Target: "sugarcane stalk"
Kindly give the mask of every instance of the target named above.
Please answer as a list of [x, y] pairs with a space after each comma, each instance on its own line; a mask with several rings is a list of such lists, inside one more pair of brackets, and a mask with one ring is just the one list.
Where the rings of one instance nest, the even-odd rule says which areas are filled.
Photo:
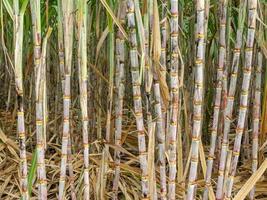
[[17, 0], [14, 3], [14, 17], [15, 21], [14, 25], [15, 37], [15, 46], [14, 59], [15, 75], [15, 79], [17, 95], [18, 110], [17, 111], [17, 132], [19, 137], [20, 157], [20, 174], [21, 178], [20, 180], [21, 192], [22, 200], [29, 200], [28, 189], [28, 183], [27, 176], [28, 172], [27, 168], [26, 145], [25, 125], [24, 108], [24, 101], [23, 78], [23, 70], [22, 66], [23, 54], [22, 48], [23, 48], [23, 35], [24, 12], [21, 13], [19, 9], [19, 1]]
[[138, 144], [139, 154], [141, 173], [141, 181], [142, 199], [149, 199], [149, 194], [148, 171], [147, 152], [146, 148], [144, 122], [143, 117], [142, 102], [139, 73], [139, 67], [137, 47], [136, 26], [135, 18], [134, 13], [134, 2], [131, 0], [127, 0], [127, 17], [129, 33], [130, 43], [130, 62], [131, 66], [132, 86], [133, 91], [134, 111], [136, 120], [136, 124], [138, 133]]
[[79, 0], [78, 5], [78, 36], [79, 34], [78, 41], [78, 55], [79, 77], [80, 99], [81, 110], [82, 116], [82, 124], [83, 142], [84, 150], [83, 148], [84, 160], [84, 194], [83, 199], [88, 200], [90, 196], [89, 195], [90, 190], [89, 185], [89, 147], [88, 124], [88, 118], [87, 85], [87, 77], [88, 79], [87, 70], [87, 1], [85, 0]]
[[[227, 153], [226, 166], [225, 168], [224, 179], [227, 179], [229, 175], [230, 166], [231, 164], [232, 154], [232, 150], [228, 150]], [[223, 192], [225, 192], [226, 187], [226, 183], [224, 182], [223, 188]]]
[[60, 76], [61, 80], [62, 92], [64, 89], [64, 82], [65, 74], [64, 76], [65, 70], [65, 65], [64, 56], [65, 58], [64, 51], [64, 46], [63, 29], [63, 21], [62, 4], [61, 6], [62, 1], [61, 0], [57, 0], [57, 6], [58, 10], [57, 11], [58, 20], [57, 24], [58, 40], [58, 52], [59, 62]]
[[195, 198], [196, 186], [197, 170], [199, 154], [199, 146], [201, 130], [202, 120], [202, 111], [204, 91], [203, 89], [204, 73], [204, 69], [205, 35], [205, 0], [200, 0], [196, 2], [196, 28], [195, 32], [196, 36], [196, 46], [195, 65], [195, 69], [194, 74], [195, 78], [194, 83], [194, 89], [193, 112], [193, 123], [192, 138], [191, 149], [192, 149], [189, 174], [187, 193], [186, 200], [192, 200]]
[[[253, 117], [252, 136], [253, 140], [252, 141], [252, 173], [253, 173], [257, 170], [258, 166], [258, 149], [259, 145], [258, 140], [260, 124], [261, 102], [261, 82], [262, 76], [261, 78], [262, 68], [262, 62], [263, 56], [262, 58], [262, 54], [259, 49], [258, 51], [257, 58], [257, 63], [255, 67], [255, 74], [256, 72], [255, 79], [255, 89], [253, 103]], [[255, 186], [254, 186], [249, 195], [250, 199], [253, 200], [255, 195]]]
[[[62, 9], [61, 0], [57, 0], [57, 5], [58, 19], [57, 23], [58, 37], [58, 49], [59, 65], [59, 69], [60, 75], [59, 75], [61, 82], [61, 87], [62, 91], [64, 91], [65, 75], [65, 63], [64, 58], [65, 60], [64, 49], [63, 29], [63, 16]], [[76, 195], [74, 185], [74, 178], [72, 162], [71, 151], [71, 138], [69, 138], [67, 149], [68, 158], [67, 156], [68, 167], [70, 182], [71, 192], [71, 196], [72, 200], [74, 200], [76, 199]]]
[[251, 76], [252, 62], [253, 52], [253, 48], [255, 33], [256, 22], [257, 8], [257, 0], [248, 0], [248, 20], [247, 18], [248, 28], [246, 45], [245, 54], [245, 65], [243, 71], [243, 79], [242, 84], [240, 101], [238, 118], [236, 132], [235, 141], [233, 151], [233, 157], [231, 163], [230, 171], [230, 175], [227, 180], [226, 198], [230, 198], [232, 190], [234, 178], [235, 175], [238, 162], [240, 150], [240, 146], [242, 139], [242, 135], [244, 130], [245, 120], [247, 112], [248, 102], [248, 95], [250, 83]]
[[74, 181], [74, 175], [72, 161], [73, 160], [72, 155], [72, 147], [71, 138], [68, 139], [67, 152], [68, 156], [67, 157], [67, 162], [68, 162], [67, 166], [69, 173], [69, 180], [71, 192], [71, 198], [72, 200], [76, 200], [76, 196], [74, 183], [75, 179]]
[[179, 49], [178, 44], [178, 34], [179, 30], [178, 23], [178, 0], [171, 0], [171, 19], [170, 24], [171, 44], [170, 42], [171, 48], [171, 54], [170, 87], [171, 91], [170, 92], [170, 114], [168, 134], [169, 138], [169, 171], [168, 194], [168, 199], [175, 199], [175, 182], [177, 170], [176, 167], [176, 153], [177, 123], [178, 110], [179, 92], [178, 67], [178, 61], [179, 57], [178, 53]]
[[158, 79], [155, 76], [153, 86], [154, 92], [154, 96], [155, 100], [154, 107], [156, 115], [156, 132], [158, 144], [158, 155], [159, 159], [160, 175], [160, 199], [167, 199], [166, 194], [167, 194], [166, 177], [166, 165], [165, 146], [165, 130], [163, 126], [163, 117], [161, 105], [161, 100], [160, 87]]
[[72, 63], [73, 29], [73, 0], [63, 0], [61, 6], [62, 4], [63, 22], [64, 39], [65, 57], [65, 67], [64, 71], [65, 71], [63, 99], [63, 132], [62, 136], [61, 157], [60, 179], [59, 182], [59, 191], [58, 196], [59, 200], [63, 200], [64, 198], [64, 192], [66, 175], [67, 157], [68, 153], [67, 152], [68, 141], [70, 136], [70, 122], [69, 118], [70, 114], [71, 98], [71, 73]]
[[216, 88], [214, 107], [214, 108], [211, 137], [210, 142], [210, 146], [209, 155], [207, 161], [207, 169], [205, 177], [205, 189], [203, 195], [203, 200], [207, 200], [208, 198], [209, 189], [211, 185], [211, 178], [213, 166], [213, 160], [214, 162], [216, 144], [218, 127], [219, 121], [220, 110], [222, 98], [222, 92], [223, 72], [225, 67], [226, 49], [226, 30], [227, 8], [227, 0], [220, 0], [219, 7], [220, 5], [220, 12], [219, 45], [219, 54], [217, 71]]
[[47, 199], [47, 182], [46, 178], [45, 159], [45, 145], [44, 118], [43, 103], [44, 81], [43, 79], [44, 71], [43, 61], [42, 56], [43, 53], [41, 47], [41, 27], [40, 4], [40, 0], [31, 0], [30, 2], [31, 8], [33, 28], [34, 46], [34, 54], [35, 76], [35, 84], [36, 90], [35, 88], [36, 104], [36, 126], [37, 148], [36, 146], [37, 154], [37, 168], [38, 190], [38, 198], [43, 200]]
[[[116, 36], [116, 68], [115, 83], [115, 87], [117, 91], [115, 105], [115, 113], [116, 117], [115, 122], [115, 144], [121, 147], [122, 127], [123, 105], [124, 94], [125, 88], [124, 84], [125, 80], [125, 71], [124, 67], [125, 53], [124, 54], [125, 48], [125, 41], [123, 36], [120, 30], [118, 30]], [[116, 200], [118, 199], [118, 191], [120, 175], [120, 169], [121, 155], [120, 151], [116, 149], [114, 153], [115, 171], [115, 173], [113, 181], [113, 199]], [[124, 0], [120, 5], [120, 9], [119, 17], [122, 27], [125, 23], [125, 19], [126, 13], [125, 7], [126, 5]]]

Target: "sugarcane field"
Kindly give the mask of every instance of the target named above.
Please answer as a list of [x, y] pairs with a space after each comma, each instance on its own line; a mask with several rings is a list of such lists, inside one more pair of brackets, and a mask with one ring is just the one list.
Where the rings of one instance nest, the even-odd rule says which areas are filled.
[[267, 200], [267, 0], [0, 0], [0, 200], [170, 200]]

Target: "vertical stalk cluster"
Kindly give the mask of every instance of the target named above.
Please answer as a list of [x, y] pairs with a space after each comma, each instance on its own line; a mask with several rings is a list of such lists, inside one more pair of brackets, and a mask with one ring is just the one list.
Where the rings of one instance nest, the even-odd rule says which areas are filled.
[[149, 194], [148, 173], [148, 166], [145, 134], [143, 115], [142, 106], [142, 101], [140, 83], [139, 70], [139, 66], [137, 48], [136, 25], [134, 13], [134, 2], [131, 0], [127, 0], [127, 17], [129, 33], [130, 45], [130, 62], [131, 66], [132, 86], [133, 91], [134, 111], [136, 119], [136, 123], [138, 134], [138, 142], [139, 154], [141, 173], [141, 182], [142, 198], [146, 199], [149, 198]]
[[211, 137], [210, 147], [209, 154], [207, 162], [207, 169], [205, 179], [205, 188], [203, 196], [203, 199], [206, 200], [208, 199], [209, 188], [211, 184], [211, 179], [213, 164], [214, 159], [215, 155], [216, 142], [218, 129], [220, 110], [222, 98], [222, 91], [223, 73], [225, 65], [226, 49], [226, 29], [227, 7], [227, 0], [220, 0], [220, 15], [219, 42], [219, 57], [217, 70], [216, 89], [215, 96], [214, 109], [212, 126]]
[[202, 118], [203, 94], [204, 90], [203, 89], [204, 74], [205, 40], [205, 0], [198, 0], [196, 3], [196, 32], [195, 30], [196, 38], [196, 46], [195, 65], [194, 78], [195, 76], [194, 84], [194, 88], [193, 111], [193, 121], [192, 140], [191, 147], [192, 151], [191, 156], [189, 176], [186, 200], [193, 200], [195, 197], [197, 170], [199, 155], [199, 146], [201, 131], [202, 122]]
[[65, 59], [64, 79], [63, 104], [63, 132], [62, 136], [61, 159], [60, 177], [59, 184], [59, 192], [58, 197], [60, 200], [64, 199], [64, 192], [66, 175], [67, 157], [68, 153], [67, 152], [67, 148], [70, 137], [70, 117], [71, 95], [71, 77], [72, 61], [73, 39], [73, 4], [73, 0], [64, 0], [62, 2], [63, 24], [64, 37]]
[[[120, 0], [90, 0], [0, 0], [0, 81], [5, 83], [0, 89], [0, 116], [1, 122], [0, 138], [4, 144], [2, 151], [11, 145], [15, 151], [19, 150], [18, 167], [18, 173], [19, 187], [13, 187], [17, 184], [15, 175], [10, 176], [10, 170], [3, 170], [4, 175], [0, 182], [5, 183], [7, 192], [0, 193], [0, 198], [7, 198], [11, 195], [20, 192], [20, 199], [27, 200], [36, 195], [37, 199], [44, 200], [55, 197], [59, 199], [100, 199], [111, 198], [115, 200], [123, 198], [173, 200], [179, 198], [190, 200], [199, 198], [205, 200], [211, 199], [222, 200], [231, 198], [236, 171], [247, 170], [247, 164], [251, 159], [252, 182], [242, 198], [246, 195], [252, 200], [261, 197], [254, 183], [259, 179], [254, 178], [264, 167], [262, 163], [265, 146], [266, 113], [267, 81], [263, 83], [263, 73], [267, 74], [263, 68], [266, 61], [265, 47], [267, 32], [263, 27], [267, 19], [266, 3], [258, 0], [221, 0], [217, 1], [205, 0]], [[17, 125], [18, 149], [12, 142], [15, 116]], [[198, 191], [198, 181], [203, 178], [204, 174], [204, 191]], [[56, 164], [61, 166], [53, 176], [50, 168]], [[53, 189], [56, 183], [48, 180], [56, 175], [59, 188]], [[0, 169], [7, 167], [12, 159], [3, 159], [8, 164], [0, 165]], [[32, 152], [36, 148], [29, 166], [27, 158]], [[26, 132], [36, 137], [26, 140]], [[235, 138], [232, 138], [232, 128], [235, 128]], [[5, 131], [11, 134], [9, 139], [5, 137]], [[263, 87], [265, 83], [263, 101], [261, 98]], [[212, 189], [216, 184], [216, 197]], [[58, 144], [62, 145], [58, 155]], [[1, 154], [1, 158], [11, 152]], [[254, 48], [255, 37], [258, 43]], [[33, 187], [37, 190], [32, 194]], [[32, 123], [37, 128], [32, 129]]]
[[241, 90], [241, 95], [240, 100], [239, 111], [237, 124], [235, 140], [233, 151], [233, 157], [231, 163], [230, 171], [230, 175], [227, 180], [227, 184], [226, 195], [227, 198], [230, 198], [232, 190], [234, 178], [236, 171], [237, 166], [240, 152], [240, 148], [245, 122], [248, 106], [248, 96], [251, 76], [252, 62], [253, 52], [253, 48], [255, 33], [256, 22], [257, 8], [257, 0], [248, 0], [248, 22], [247, 20], [248, 27], [247, 38], [246, 42], [245, 55], [245, 62], [243, 72], [243, 78]]
[[[121, 147], [122, 127], [123, 105], [124, 94], [125, 88], [124, 84], [125, 80], [125, 63], [124, 65], [125, 57], [125, 42], [124, 37], [121, 31], [119, 30], [118, 29], [116, 36], [116, 63], [115, 82], [115, 86], [117, 93], [115, 97], [116, 97], [115, 106], [115, 113], [116, 117], [115, 122], [115, 144]], [[120, 175], [120, 169], [121, 155], [120, 151], [116, 149], [114, 153], [115, 171], [115, 173], [113, 183], [113, 200], [118, 199], [118, 191]], [[120, 10], [119, 17], [121, 24], [124, 25], [125, 23], [126, 10], [125, 9], [126, 4], [125, 0], [123, 0], [120, 6]]]
[[178, 67], [179, 54], [178, 37], [179, 28], [178, 23], [178, 0], [171, 0], [171, 5], [170, 12], [171, 10], [170, 32], [171, 36], [170, 41], [170, 46], [171, 62], [170, 66], [171, 70], [170, 71], [170, 117], [168, 133], [169, 139], [169, 172], [168, 193], [168, 199], [175, 199], [175, 182], [177, 170], [176, 167], [176, 152], [177, 124], [178, 111], [179, 91]]
[[223, 198], [223, 185], [225, 185], [224, 181], [225, 173], [226, 160], [229, 142], [228, 137], [232, 120], [232, 116], [236, 91], [237, 75], [239, 67], [240, 59], [240, 52], [242, 44], [243, 26], [243, 10], [242, 6], [245, 6], [244, 2], [240, 3], [239, 16], [238, 29], [237, 29], [235, 45], [233, 57], [231, 71], [230, 83], [226, 101], [226, 107], [224, 113], [224, 118], [222, 142], [220, 155], [219, 166], [219, 174], [217, 184], [216, 194], [216, 198], [220, 199]]

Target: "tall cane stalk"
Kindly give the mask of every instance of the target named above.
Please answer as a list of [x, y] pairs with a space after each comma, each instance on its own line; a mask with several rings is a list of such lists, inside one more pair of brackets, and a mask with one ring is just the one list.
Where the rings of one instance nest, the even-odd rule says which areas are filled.
[[[37, 168], [38, 190], [38, 198], [43, 200], [47, 199], [47, 182], [46, 178], [45, 159], [45, 143], [44, 120], [44, 112], [43, 108], [44, 108], [43, 104], [44, 104], [43, 100], [44, 84], [44, 72], [45, 70], [42, 61], [42, 57], [44, 53], [41, 48], [41, 27], [40, 4], [40, 0], [30, 0], [31, 5], [34, 41], [34, 54], [35, 76], [35, 83], [36, 91], [35, 89], [36, 101], [36, 121], [37, 151]], [[45, 46], [43, 43], [43, 47]]]
[[78, 3], [78, 57], [79, 75], [80, 97], [80, 101], [82, 117], [82, 131], [83, 135], [84, 157], [84, 200], [89, 200], [89, 149], [88, 122], [88, 117], [87, 86], [87, 82], [88, 78], [87, 71], [87, 1], [85, 0], [79, 0]]
[[133, 93], [134, 109], [138, 134], [138, 142], [139, 154], [141, 173], [141, 181], [142, 199], [149, 199], [149, 194], [148, 171], [147, 150], [146, 148], [144, 122], [143, 118], [142, 103], [139, 72], [139, 67], [137, 47], [136, 26], [135, 18], [134, 13], [134, 2], [131, 0], [127, 0], [127, 16], [129, 33], [130, 43], [130, 59], [131, 69], [132, 83]]
[[179, 58], [178, 51], [179, 53], [178, 40], [178, 34], [179, 30], [178, 23], [178, 0], [171, 0], [171, 19], [170, 23], [171, 45], [171, 56], [170, 87], [171, 88], [170, 95], [170, 117], [168, 133], [169, 138], [169, 149], [170, 153], [169, 158], [169, 171], [168, 194], [168, 198], [172, 200], [175, 199], [175, 182], [177, 170], [176, 167], [177, 160], [176, 162], [177, 155], [176, 157], [176, 153], [177, 123], [178, 110], [179, 92], [178, 67], [178, 62]]
[[192, 140], [191, 147], [192, 151], [191, 156], [189, 176], [186, 200], [193, 200], [195, 197], [196, 186], [197, 170], [198, 163], [199, 157], [199, 145], [201, 133], [202, 121], [202, 111], [204, 91], [203, 89], [204, 73], [204, 60], [205, 54], [204, 56], [205, 48], [205, 0], [197, 0], [196, 3], [196, 32], [195, 30], [196, 38], [196, 46], [195, 65], [194, 78], [195, 76], [194, 84], [193, 117], [193, 121]]
[[[116, 64], [115, 87], [117, 92], [116, 96], [115, 107], [115, 113], [116, 117], [115, 122], [115, 144], [121, 147], [122, 127], [123, 105], [124, 94], [125, 88], [124, 84], [125, 80], [125, 68], [124, 64], [125, 58], [125, 42], [124, 37], [121, 32], [120, 30], [117, 31], [116, 40]], [[116, 200], [118, 199], [118, 191], [120, 175], [120, 169], [121, 155], [120, 151], [116, 149], [114, 155], [115, 169], [115, 173], [113, 183], [113, 199]], [[126, 10], [125, 9], [126, 4], [125, 0], [120, 4], [120, 9], [119, 18], [122, 25], [126, 24], [125, 23]]]
[[[258, 139], [260, 124], [261, 97], [261, 85], [262, 61], [262, 54], [259, 49], [257, 55], [257, 62], [255, 68], [255, 74], [256, 72], [255, 79], [255, 89], [253, 103], [253, 117], [252, 138], [252, 173], [253, 173], [257, 170], [258, 164], [258, 145], [259, 147]], [[250, 191], [250, 195], [249, 196], [251, 200], [255, 199], [254, 198], [255, 192], [255, 187], [252, 187], [254, 188]]]
[[[27, 168], [26, 145], [25, 127], [24, 108], [24, 101], [23, 78], [23, 50], [22, 52], [23, 44], [23, 40], [24, 32], [23, 28], [24, 22], [24, 13], [25, 9], [20, 11], [19, 5], [19, 1], [15, 0], [13, 4], [14, 8], [14, 17], [15, 45], [14, 61], [15, 73], [15, 79], [17, 95], [18, 108], [17, 113], [17, 132], [19, 137], [20, 153], [20, 169], [21, 177], [20, 181], [22, 196], [22, 200], [28, 200], [29, 198], [28, 191]], [[27, 4], [23, 6], [26, 7]]]
[[60, 177], [59, 184], [59, 197], [58, 195], [59, 200], [63, 200], [64, 198], [64, 192], [66, 175], [67, 157], [68, 144], [70, 136], [70, 121], [69, 117], [70, 115], [71, 95], [70, 90], [71, 92], [71, 72], [72, 64], [73, 30], [73, 8], [74, 4], [73, 0], [64, 0], [63, 2], [62, 0], [63, 26], [64, 37], [65, 59], [65, 67], [64, 71], [65, 80], [64, 78], [63, 111], [64, 115], [63, 116], [63, 132], [62, 136], [61, 159]]

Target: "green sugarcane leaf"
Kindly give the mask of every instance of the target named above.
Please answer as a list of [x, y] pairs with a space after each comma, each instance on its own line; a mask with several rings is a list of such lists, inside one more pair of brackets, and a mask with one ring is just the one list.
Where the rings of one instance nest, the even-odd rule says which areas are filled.
[[3, 0], [4, 5], [12, 20], [14, 21], [14, 14], [12, 10], [12, 7], [9, 1], [7, 0]]
[[28, 4], [29, 0], [23, 0], [22, 5], [20, 11], [20, 15], [24, 15], [26, 9]]
[[[108, 12], [107, 10], [108, 23], [109, 31], [109, 32], [113, 32], [113, 21], [111, 16]], [[112, 1], [110, 0], [109, 1], [109, 5], [111, 9], [114, 9], [114, 5]]]
[[35, 150], [33, 155], [33, 159], [32, 160], [31, 165], [28, 176], [28, 189], [29, 197], [31, 197], [32, 188], [33, 184], [33, 181], [35, 177], [37, 166], [37, 151]]

